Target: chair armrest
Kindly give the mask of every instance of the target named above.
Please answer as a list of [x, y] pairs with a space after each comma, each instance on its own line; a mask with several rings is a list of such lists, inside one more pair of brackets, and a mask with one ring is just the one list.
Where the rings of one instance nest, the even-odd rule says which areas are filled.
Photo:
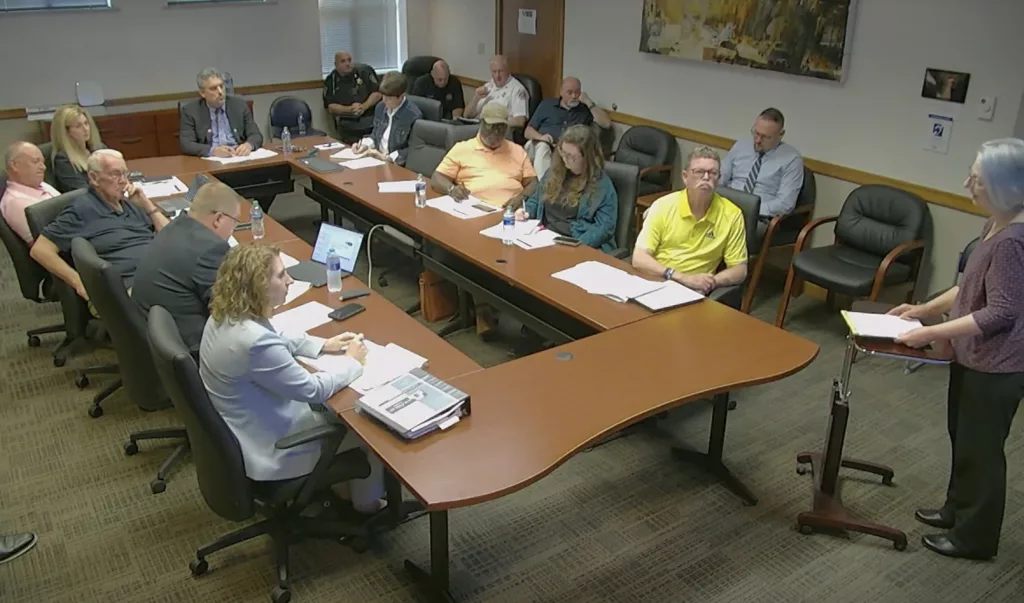
[[801, 229], [796, 242], [794, 250], [794, 256], [801, 251], [802, 251], [813, 230], [825, 224], [832, 222], [836, 222], [838, 219], [838, 215], [819, 218], [812, 221], [807, 224]]
[[764, 236], [759, 254], [762, 255], [766, 253], [771, 246], [776, 230], [781, 227], [783, 222], [796, 216], [805, 215], [810, 215], [813, 211], [813, 206], [809, 205], [806, 205], [797, 207], [790, 213], [772, 217], [769, 222]]
[[727, 285], [713, 289], [707, 297], [712, 300], [716, 301], [737, 310], [741, 309], [742, 301], [743, 284], [738, 285]]
[[343, 438], [346, 432], [346, 427], [341, 424], [334, 425], [330, 424], [325, 424], [298, 432], [290, 434], [280, 439], [275, 442], [275, 448], [281, 450], [289, 449], [304, 444], [315, 441], [322, 440], [329, 438]]
[[642, 178], [647, 175], [666, 172], [670, 172], [673, 170], [673, 166], [669, 164], [660, 164], [658, 165], [650, 166], [639, 171], [639, 177]]
[[617, 248], [610, 252], [610, 255], [618, 259], [625, 260], [629, 258], [630, 254], [628, 248]]
[[875, 275], [871, 293], [871, 299], [875, 299], [880, 292], [884, 282], [884, 278], [891, 264], [896, 261], [899, 257], [917, 249], [923, 249], [925, 244], [923, 240], [914, 240], [899, 245], [889, 252], [883, 259]]

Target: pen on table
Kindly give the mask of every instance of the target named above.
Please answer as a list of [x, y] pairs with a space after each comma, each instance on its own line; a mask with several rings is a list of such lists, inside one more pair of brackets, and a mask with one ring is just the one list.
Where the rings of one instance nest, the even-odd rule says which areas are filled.
[[456, 213], [463, 216], [469, 217], [469, 214], [465, 213], [454, 207], [452, 207], [451, 210]]
[[535, 247], [534, 245], [521, 238], [517, 238], [515, 243], [518, 243], [526, 247], [531, 249]]

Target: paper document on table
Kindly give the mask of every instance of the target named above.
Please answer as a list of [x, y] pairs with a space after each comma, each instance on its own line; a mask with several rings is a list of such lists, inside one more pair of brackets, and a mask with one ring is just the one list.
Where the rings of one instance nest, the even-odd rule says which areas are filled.
[[490, 213], [474, 207], [477, 204], [485, 204], [480, 200], [471, 196], [465, 201], [461, 202], [455, 200], [449, 195], [427, 200], [427, 205], [461, 219], [470, 219], [490, 215]]
[[188, 192], [188, 188], [178, 177], [173, 177], [169, 179], [151, 182], [140, 182], [135, 185], [149, 198], [157, 198], [178, 195]]
[[553, 246], [555, 245], [555, 238], [560, 236], [556, 231], [543, 229], [530, 234], [520, 235], [514, 239], [514, 244], [524, 249], [530, 250]]
[[378, 183], [378, 189], [379, 193], [415, 193], [417, 180], [409, 180], [407, 181], [387, 181]]
[[239, 243], [233, 235], [229, 237], [228, 241], [229, 247], [234, 247], [238, 245]]
[[[538, 231], [540, 224], [540, 220], [526, 220], [515, 222], [515, 237], [531, 235]], [[490, 238], [498, 239], [502, 239], [503, 233], [503, 225], [500, 220], [497, 224], [480, 231], [480, 234]]]
[[[408, 372], [426, 365], [427, 359], [412, 352], [394, 343], [382, 346], [371, 341], [363, 339], [368, 352], [361, 376], [350, 384], [349, 387], [364, 394], [389, 382]], [[339, 370], [338, 359], [340, 355], [324, 354], [317, 358], [300, 357], [302, 361], [315, 369], [325, 371]]]
[[852, 334], [858, 337], [889, 339], [894, 339], [900, 335], [915, 328], [922, 328], [922, 323], [917, 319], [906, 320], [893, 315], [867, 313], [842, 310], [841, 314], [848, 325]]
[[279, 256], [283, 264], [286, 269], [299, 264], [298, 260], [287, 254], [282, 252]]
[[341, 142], [335, 141], [333, 142], [325, 143], [314, 145], [314, 148], [321, 150], [331, 150], [344, 148], [345, 144]]
[[228, 164], [239, 163], [273, 157], [277, 155], [278, 153], [269, 149], [260, 148], [253, 151], [247, 156], [227, 157], [215, 157], [213, 156], [205, 157], [205, 159], [218, 162], [222, 164]]
[[292, 302], [310, 289], [310, 284], [302, 281], [294, 281], [289, 287], [286, 295], [285, 304]]
[[653, 311], [689, 304], [704, 299], [703, 295], [690, 289], [675, 281], [667, 281], [661, 288], [646, 294], [635, 297], [634, 301]]
[[270, 323], [278, 333], [286, 333], [292, 335], [299, 335], [331, 320], [328, 315], [331, 311], [330, 307], [318, 302], [309, 302], [295, 308], [276, 314], [270, 319]]
[[564, 270], [552, 274], [553, 277], [576, 285], [593, 294], [604, 295], [615, 301], [624, 302], [659, 289], [664, 285], [664, 281], [650, 281], [606, 264], [595, 261], [586, 261]]
[[338, 152], [334, 153], [330, 156], [331, 159], [344, 160], [353, 160], [360, 159], [362, 155], [357, 154], [353, 151], [351, 147], [346, 147]]
[[352, 170], [359, 169], [380, 166], [385, 165], [386, 162], [372, 157], [364, 157], [356, 160], [341, 162], [340, 165]]

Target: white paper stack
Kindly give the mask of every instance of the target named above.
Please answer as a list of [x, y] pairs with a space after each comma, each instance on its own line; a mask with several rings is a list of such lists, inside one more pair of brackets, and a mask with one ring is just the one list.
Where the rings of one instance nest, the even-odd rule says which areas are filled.
[[229, 247], [234, 247], [238, 245], [239, 244], [236, 238], [233, 235], [229, 237], [228, 241]]
[[904, 319], [893, 315], [845, 311], [840, 312], [848, 325], [852, 334], [859, 337], [886, 339], [895, 339], [900, 335], [913, 329], [922, 327], [922, 323], [915, 319]]
[[[515, 222], [515, 237], [531, 235], [538, 231], [540, 224], [540, 220], [526, 220]], [[480, 234], [490, 238], [498, 239], [502, 239], [503, 233], [503, 224], [499, 221], [497, 224], [480, 231]]]
[[676, 281], [668, 281], [660, 288], [651, 292], [634, 298], [634, 300], [650, 310], [655, 311], [684, 305], [705, 299], [703, 295], [686, 287]]
[[[427, 359], [393, 343], [382, 346], [371, 341], [363, 339], [368, 351], [362, 375], [348, 386], [362, 394], [366, 393], [390, 382], [402, 375], [426, 365]], [[299, 357], [304, 363], [318, 370], [331, 372], [340, 370], [343, 362], [341, 354], [323, 354], [317, 358]]]
[[140, 182], [136, 184], [148, 198], [155, 198], [166, 197], [183, 194], [187, 192], [188, 188], [181, 180], [176, 177], [172, 177], [164, 180], [149, 182]]
[[282, 252], [279, 255], [283, 265], [286, 269], [293, 266], [299, 264], [298, 260], [287, 254]]
[[586, 261], [575, 266], [552, 274], [554, 278], [566, 281], [578, 286], [592, 294], [603, 295], [622, 303], [660, 289], [665, 285], [664, 281], [651, 281], [597, 261]]
[[289, 286], [284, 304], [290, 303], [309, 290], [311, 284], [301, 281], [295, 281]]
[[206, 159], [223, 164], [231, 164], [269, 158], [277, 155], [278, 153], [269, 149], [262, 148], [252, 151], [249, 156], [226, 157], [216, 157], [212, 156], [204, 158]]
[[379, 193], [414, 193], [417, 181], [415, 180], [410, 180], [406, 181], [386, 181], [378, 183], [378, 189]]
[[385, 165], [384, 161], [371, 157], [364, 157], [354, 160], [341, 162], [340, 165], [353, 170]]
[[347, 147], [338, 152], [334, 153], [330, 156], [331, 159], [346, 160], [355, 160], [360, 158], [361, 156], [357, 154], [353, 151], [351, 147]]
[[285, 333], [297, 336], [331, 320], [328, 315], [332, 311], [330, 307], [318, 302], [309, 302], [295, 308], [276, 314], [270, 319], [270, 323], [278, 333]]
[[486, 205], [483, 201], [471, 196], [466, 201], [458, 202], [448, 195], [427, 200], [427, 206], [434, 208], [461, 219], [471, 219], [493, 214], [493, 213], [476, 208], [474, 205]]

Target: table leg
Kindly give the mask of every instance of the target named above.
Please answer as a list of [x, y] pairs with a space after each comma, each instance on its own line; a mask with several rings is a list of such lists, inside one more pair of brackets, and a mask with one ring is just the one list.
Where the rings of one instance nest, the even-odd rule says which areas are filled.
[[404, 566], [415, 582], [425, 590], [432, 601], [443, 603], [454, 603], [455, 601], [449, 591], [448, 517], [446, 511], [430, 511], [430, 545], [431, 555], [429, 572], [410, 560], [405, 560]]
[[474, 318], [472, 312], [472, 297], [466, 292], [459, 289], [458, 296], [458, 308], [457, 312], [442, 329], [437, 332], [438, 336], [444, 338], [461, 331], [469, 329], [475, 326]]
[[715, 395], [713, 402], [713, 411], [708, 448], [706, 453], [679, 447], [672, 448], [672, 453], [675, 458], [693, 463], [700, 467], [723, 482], [723, 485], [740, 498], [745, 505], [752, 506], [758, 504], [758, 499], [747, 486], [738, 479], [723, 463], [723, 453], [729, 401], [728, 393]]

